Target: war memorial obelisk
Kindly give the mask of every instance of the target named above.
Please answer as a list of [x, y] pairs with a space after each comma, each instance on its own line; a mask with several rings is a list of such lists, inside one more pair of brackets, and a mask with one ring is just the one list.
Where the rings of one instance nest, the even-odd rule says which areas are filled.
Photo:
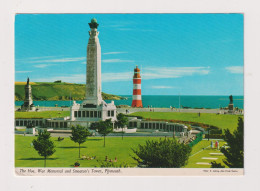
[[25, 86], [25, 96], [24, 103], [21, 107], [21, 111], [35, 111], [36, 108], [35, 107], [33, 103], [32, 96], [32, 92], [29, 78], [28, 76], [27, 81], [27, 82]]
[[102, 99], [101, 90], [101, 48], [98, 37], [99, 33], [97, 29], [99, 25], [94, 17], [89, 24], [90, 28], [89, 35], [89, 39], [87, 47], [87, 56], [86, 89], [86, 97], [84, 101], [80, 104], [78, 104], [74, 101], [72, 106], [70, 110], [71, 112], [70, 117], [71, 125], [78, 124], [84, 126], [89, 127], [92, 122], [94, 122], [111, 118], [112, 122], [116, 120], [116, 107], [113, 101], [108, 104]]

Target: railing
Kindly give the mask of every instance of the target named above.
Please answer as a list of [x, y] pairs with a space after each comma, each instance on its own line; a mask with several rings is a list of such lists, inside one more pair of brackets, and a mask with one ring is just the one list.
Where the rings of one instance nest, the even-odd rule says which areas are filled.
[[188, 146], [192, 147], [202, 140], [203, 138], [203, 133], [201, 132], [196, 135], [196, 139], [188, 144], [190, 145]]

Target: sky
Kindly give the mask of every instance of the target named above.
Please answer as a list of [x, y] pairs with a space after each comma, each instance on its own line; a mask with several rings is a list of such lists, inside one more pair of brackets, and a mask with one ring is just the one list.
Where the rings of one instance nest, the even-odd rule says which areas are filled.
[[102, 81], [102, 92], [120, 95], [131, 95], [133, 87], [132, 77], [136, 64], [141, 69], [142, 85], [142, 95], [243, 95], [243, 83], [244, 47], [243, 14], [17, 14], [15, 18], [15, 81], [26, 81], [28, 76], [32, 82], [52, 82], [58, 80], [71, 83], [86, 83], [86, 51], [90, 29], [88, 24], [93, 17], [97, 19], [99, 25], [98, 30], [101, 47]]

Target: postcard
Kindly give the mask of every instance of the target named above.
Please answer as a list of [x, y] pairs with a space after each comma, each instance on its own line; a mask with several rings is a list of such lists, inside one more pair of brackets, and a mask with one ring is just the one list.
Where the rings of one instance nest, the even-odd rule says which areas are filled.
[[223, 13], [143, 14], [65, 14], [15, 14], [15, 110], [14, 129], [15, 151], [14, 168], [17, 176], [223, 176], [242, 176], [244, 172], [244, 13]]

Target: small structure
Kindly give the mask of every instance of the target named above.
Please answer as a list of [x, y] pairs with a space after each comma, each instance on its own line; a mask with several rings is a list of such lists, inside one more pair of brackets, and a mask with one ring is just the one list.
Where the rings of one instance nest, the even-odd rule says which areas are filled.
[[142, 103], [141, 90], [141, 81], [140, 70], [137, 65], [135, 69], [134, 68], [133, 84], [133, 92], [132, 105], [130, 106], [135, 107], [141, 107], [141, 108], [143, 107]]
[[31, 86], [29, 80], [29, 76], [27, 79], [27, 82], [25, 86], [25, 96], [24, 103], [21, 107], [21, 111], [35, 111], [36, 109], [36, 108], [33, 103], [32, 96], [32, 91]]
[[29, 122], [28, 123], [26, 127], [26, 132], [25, 130], [26, 134], [31, 134], [35, 135], [35, 131], [36, 133], [35, 129], [35, 125], [33, 123]]

